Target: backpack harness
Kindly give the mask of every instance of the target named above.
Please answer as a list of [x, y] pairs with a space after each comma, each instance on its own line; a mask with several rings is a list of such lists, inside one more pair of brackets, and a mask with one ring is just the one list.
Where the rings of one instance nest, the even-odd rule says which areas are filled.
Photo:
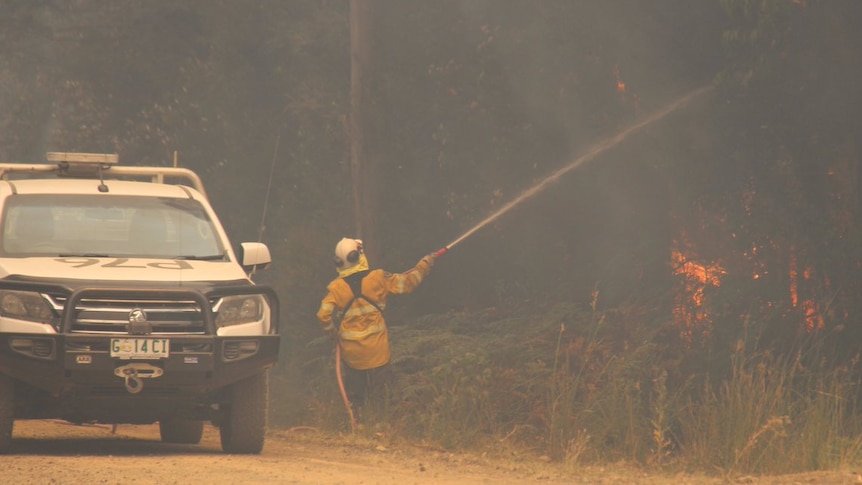
[[354, 295], [343, 308], [336, 315], [336, 328], [340, 329], [340, 324], [343, 316], [351, 307], [357, 299], [361, 298], [369, 303], [382, 314], [383, 312], [379, 305], [368, 297], [362, 294], [361, 289], [362, 283], [369, 271], [363, 271], [345, 277], [344, 280], [348, 285]]

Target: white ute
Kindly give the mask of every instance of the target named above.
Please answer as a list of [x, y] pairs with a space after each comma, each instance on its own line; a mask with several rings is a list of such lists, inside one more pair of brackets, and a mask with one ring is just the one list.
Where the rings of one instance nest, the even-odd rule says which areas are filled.
[[258, 241], [232, 246], [206, 196], [202, 183], [196, 173], [184, 168], [119, 166], [114, 154], [48, 153], [48, 164], [0, 163], [0, 453], [14, 451], [12, 432], [15, 419], [62, 419], [76, 423], [143, 424], [158, 423], [164, 443], [199, 443], [207, 420], [220, 428], [222, 449], [230, 453], [258, 453], [263, 449], [267, 420], [268, 370], [276, 364], [279, 350], [278, 297], [271, 287], [254, 284], [250, 276], [272, 262], [268, 248]]

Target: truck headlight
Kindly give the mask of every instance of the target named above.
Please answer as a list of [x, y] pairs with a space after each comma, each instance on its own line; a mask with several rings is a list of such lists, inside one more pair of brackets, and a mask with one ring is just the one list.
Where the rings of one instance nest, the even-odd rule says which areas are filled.
[[51, 307], [48, 303], [39, 293], [33, 292], [6, 290], [0, 290], [0, 316], [43, 323], [51, 323], [54, 317]]
[[242, 324], [256, 322], [263, 319], [264, 302], [262, 295], [239, 295], [223, 297], [220, 302], [213, 308], [217, 315], [215, 322], [218, 327], [222, 327]]

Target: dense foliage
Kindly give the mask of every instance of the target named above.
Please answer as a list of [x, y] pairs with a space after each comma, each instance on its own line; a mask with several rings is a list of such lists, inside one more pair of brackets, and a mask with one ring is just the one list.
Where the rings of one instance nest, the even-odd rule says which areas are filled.
[[[667, 0], [660, 2], [535, 0], [376, 0], [370, 3], [365, 130], [367, 215], [375, 265], [399, 272], [423, 255], [449, 243], [526, 190], [609, 139], [614, 142], [588, 163], [560, 177], [466, 240], [442, 260], [420, 291], [393, 303], [388, 317], [402, 337], [401, 362], [414, 362], [401, 375], [427, 419], [439, 417], [445, 386], [428, 398], [431, 351], [454, 345], [450, 329], [427, 325], [427, 314], [458, 323], [476, 351], [448, 360], [449, 377], [465, 372], [476, 389], [494, 382], [496, 393], [544, 393], [455, 426], [484, 423], [477, 433], [567, 428], [566, 436], [539, 431], [543, 444], [569, 456], [578, 444], [584, 409], [612, 411], [642, 390], [644, 413], [698, 388], [697, 408], [718, 417], [724, 380], [754, 375], [749, 367], [730, 364], [745, 342], [748, 355], [768, 352], [761, 362], [789, 362], [799, 354], [831, 374], [854, 362], [860, 335], [860, 146], [862, 92], [855, 85], [860, 67], [862, 2], [851, 0]], [[199, 171], [234, 241], [263, 239], [273, 250], [275, 267], [256, 279], [275, 286], [282, 298], [285, 342], [275, 409], [281, 423], [315, 417], [309, 400], [320, 398], [317, 377], [332, 364], [313, 315], [325, 284], [334, 276], [329, 257], [336, 240], [355, 231], [349, 152], [350, 65], [349, 2], [321, 0], [0, 0], [0, 157], [5, 161], [39, 161], [48, 150], [118, 152], [124, 164], [180, 164]], [[605, 443], [626, 442], [625, 458], [660, 460], [671, 447], [713, 435], [688, 428], [680, 414], [643, 419], [640, 434], [603, 425]], [[706, 84], [714, 88], [621, 140], [613, 137]], [[480, 325], [492, 307], [531, 314], [518, 324]], [[729, 470], [739, 468], [745, 437], [736, 454], [700, 458]], [[545, 340], [517, 356], [531, 317]], [[435, 330], [449, 332], [434, 346], [421, 338]], [[590, 330], [597, 321], [609, 322], [600, 338]], [[602, 357], [584, 354], [594, 338]], [[551, 412], [563, 395], [572, 407]], [[434, 437], [434, 424], [427, 421], [423, 434]], [[551, 331], [564, 322], [570, 331]]]

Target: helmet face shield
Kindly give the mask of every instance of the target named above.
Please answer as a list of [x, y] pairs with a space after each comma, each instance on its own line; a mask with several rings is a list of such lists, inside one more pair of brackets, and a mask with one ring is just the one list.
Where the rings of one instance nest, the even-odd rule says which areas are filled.
[[336, 246], [334, 260], [335, 265], [339, 270], [351, 268], [358, 263], [363, 252], [361, 240], [348, 238], [343, 238]]

